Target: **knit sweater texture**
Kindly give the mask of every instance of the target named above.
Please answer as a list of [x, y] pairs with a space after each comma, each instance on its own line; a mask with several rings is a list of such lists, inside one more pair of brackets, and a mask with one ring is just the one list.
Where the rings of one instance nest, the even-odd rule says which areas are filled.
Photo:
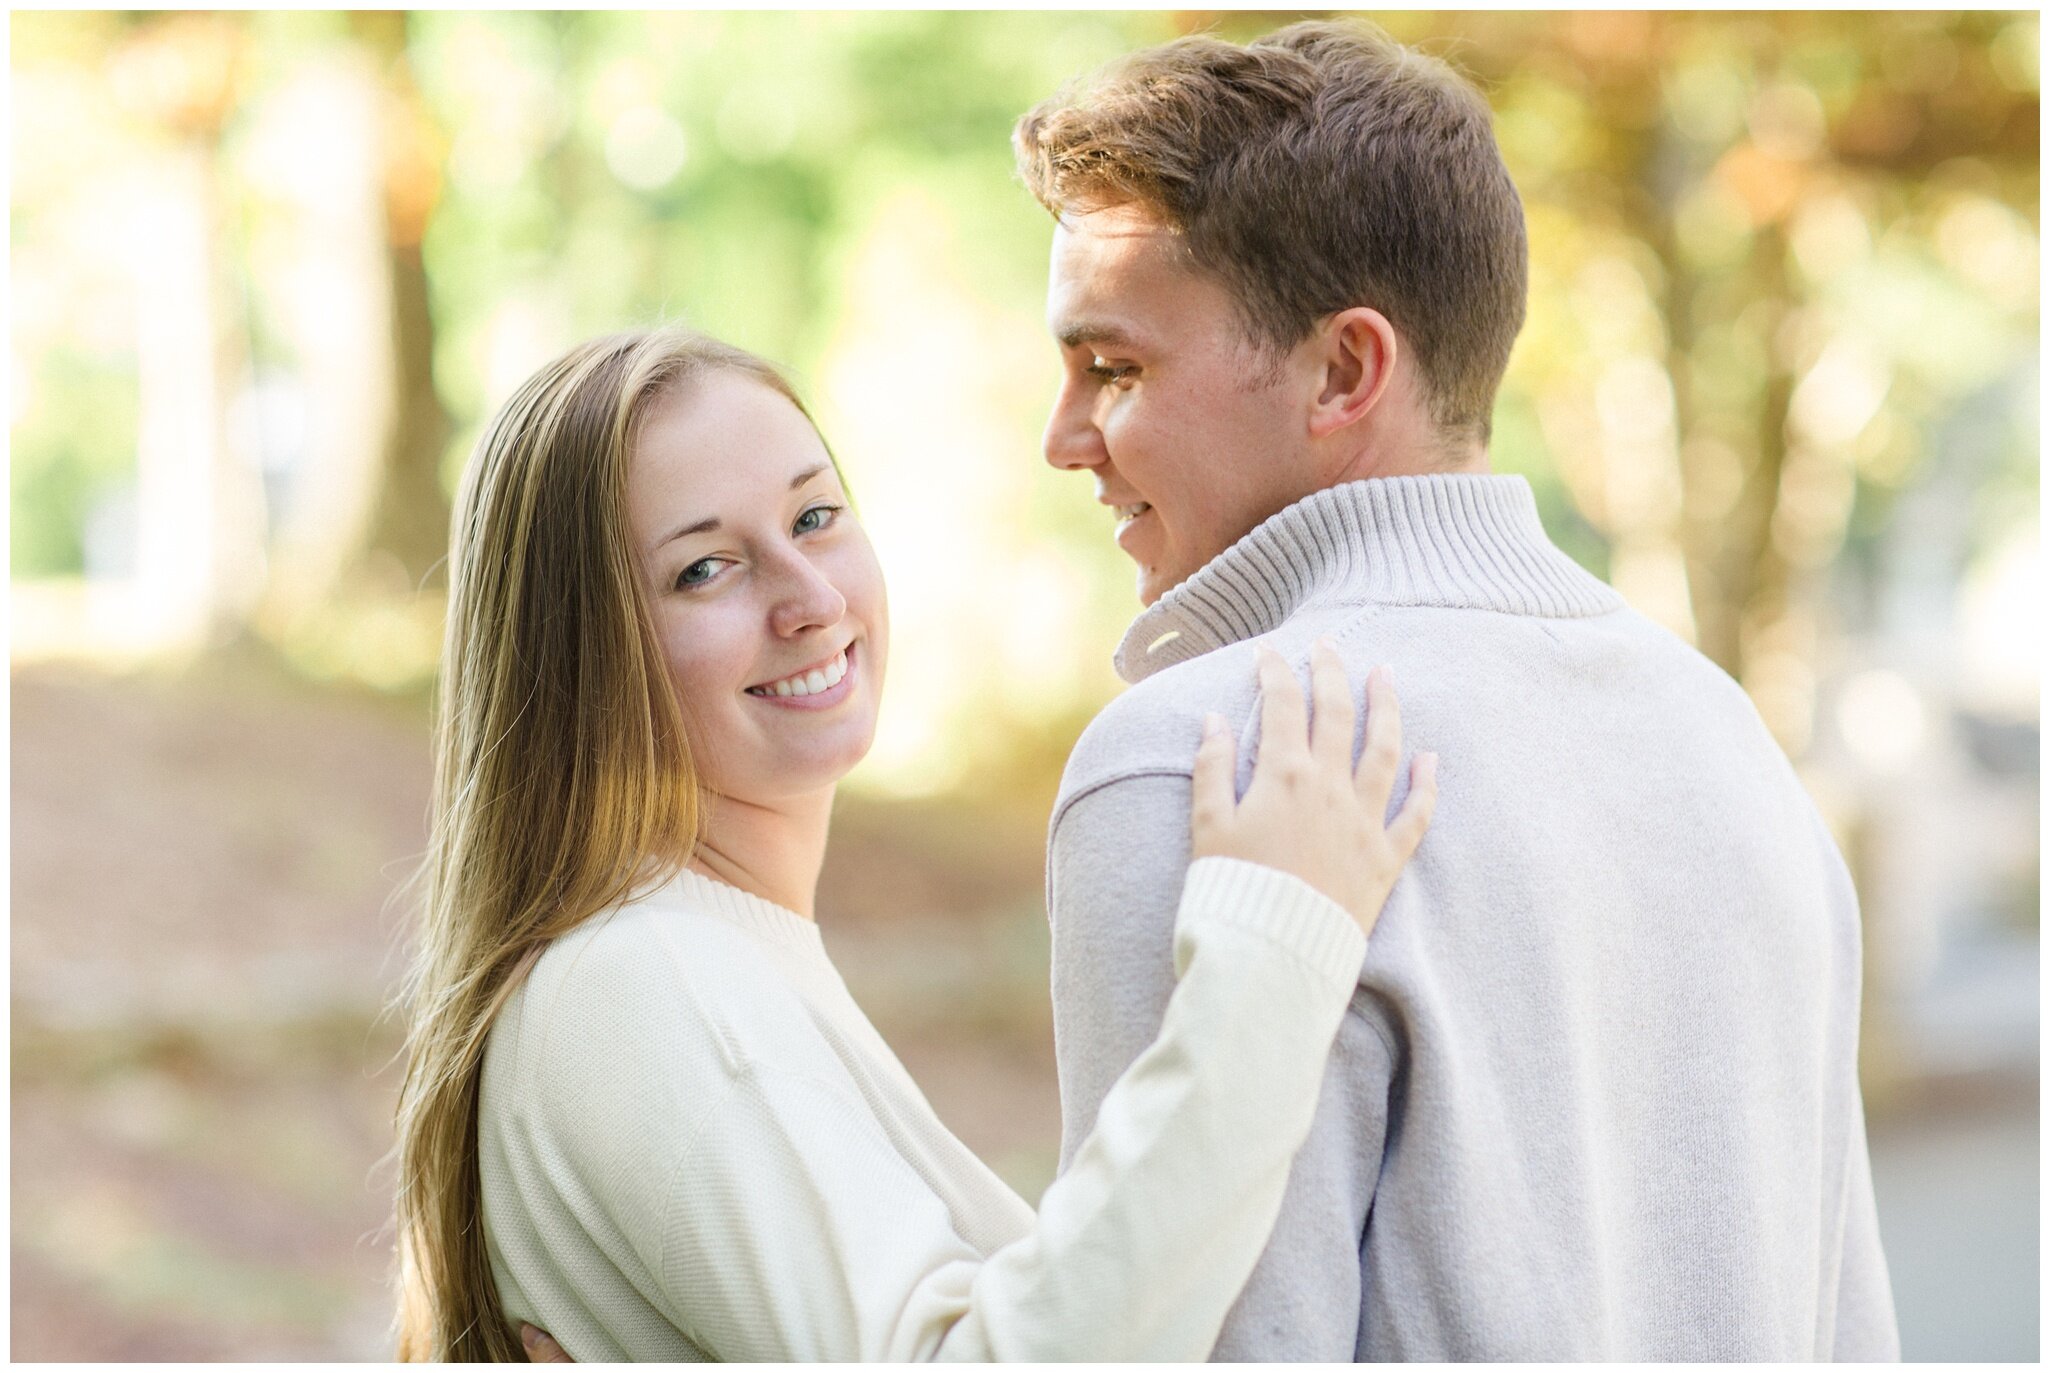
[[1256, 738], [1255, 645], [1272, 645], [1306, 678], [1310, 642], [1330, 634], [1356, 685], [1375, 664], [1393, 667], [1408, 750], [1439, 754], [1439, 801], [1431, 830], [1390, 896], [1339, 1032], [1310, 1139], [1297, 1157], [1272, 1242], [1227, 1323], [1215, 1356], [1226, 1359], [1805, 1360], [1898, 1358], [1895, 1315], [1877, 1232], [1857, 1071], [1861, 933], [1855, 891], [1823, 822], [1741, 688], [1694, 650], [1638, 614], [1549, 542], [1521, 477], [1448, 475], [1364, 480], [1319, 491], [1269, 519], [1138, 617], [1115, 659], [1131, 687], [1093, 721], [1070, 760], [1050, 829], [1048, 881], [1065, 1159], [1074, 1167], [1110, 1084], [1155, 1035], [1172, 985], [1170, 931], [1189, 835], [1190, 759], [1208, 710], [1232, 721], [1247, 769]]
[[1189, 866], [1176, 917], [1169, 981], [1179, 979], [1152, 1040], [1104, 1098], [1095, 1128], [1035, 1213], [940, 1123], [915, 1084], [848, 994], [810, 920], [691, 871], [558, 939], [503, 1009], [488, 1042], [479, 1114], [484, 1223], [505, 1313], [547, 1329], [576, 1360], [1202, 1359], [1269, 1236], [1294, 1154], [1309, 1130], [1326, 1058], [1356, 978], [1366, 939], [1346, 911], [1293, 876], [1235, 859], [1207, 858]]

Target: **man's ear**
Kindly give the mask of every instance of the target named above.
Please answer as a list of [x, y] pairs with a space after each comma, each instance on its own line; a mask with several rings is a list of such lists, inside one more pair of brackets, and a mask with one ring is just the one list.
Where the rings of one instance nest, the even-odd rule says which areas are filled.
[[1322, 385], [1311, 409], [1310, 428], [1313, 438], [1325, 438], [1360, 420], [1377, 404], [1393, 377], [1400, 346], [1394, 327], [1382, 313], [1367, 307], [1352, 307], [1323, 320], [1316, 333], [1322, 369]]

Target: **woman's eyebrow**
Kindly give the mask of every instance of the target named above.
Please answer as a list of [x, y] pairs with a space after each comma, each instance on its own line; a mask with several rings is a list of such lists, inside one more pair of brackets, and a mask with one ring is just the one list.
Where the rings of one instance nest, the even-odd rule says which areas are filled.
[[715, 517], [700, 520], [690, 525], [678, 528], [654, 542], [649, 549], [650, 553], [677, 539], [696, 534], [715, 531], [721, 527], [721, 521]]
[[[710, 517], [676, 529], [655, 542], [650, 548], [650, 553], [679, 538], [702, 533], [713, 532], [721, 528], [721, 521], [716, 517]], [[801, 472], [790, 481], [789, 489], [795, 491], [830, 468], [830, 463], [820, 463]]]

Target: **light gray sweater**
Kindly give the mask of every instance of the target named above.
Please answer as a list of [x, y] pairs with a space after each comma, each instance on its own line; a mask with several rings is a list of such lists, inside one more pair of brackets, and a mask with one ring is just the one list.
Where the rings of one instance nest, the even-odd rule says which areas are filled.
[[1238, 731], [1243, 787], [1256, 738], [1254, 644], [1271, 643], [1303, 673], [1312, 638], [1332, 634], [1356, 685], [1374, 664], [1393, 666], [1409, 749], [1440, 754], [1440, 798], [1432, 830], [1394, 890], [1366, 956], [1271, 1243], [1227, 1323], [1214, 1357], [1230, 1359], [1869, 1360], [1899, 1357], [1893, 1305], [1876, 1223], [1856, 1065], [1861, 940], [1855, 891], [1824, 824], [1742, 690], [1698, 653], [1633, 610], [1549, 543], [1522, 478], [1480, 475], [1373, 479], [1320, 491], [1274, 516], [1157, 602], [1131, 626], [1116, 661], [1132, 687], [1096, 718], [1071, 758], [1051, 825], [1048, 879], [1066, 1166], [1115, 1078], [1154, 1037], [1173, 982], [1171, 934], [1188, 848], [1189, 771], [1205, 711], [1223, 712]]

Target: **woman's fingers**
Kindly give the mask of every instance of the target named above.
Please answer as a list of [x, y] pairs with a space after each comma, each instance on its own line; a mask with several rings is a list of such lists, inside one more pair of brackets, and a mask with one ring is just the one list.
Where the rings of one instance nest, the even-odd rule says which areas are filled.
[[1355, 723], [1355, 712], [1344, 666], [1329, 637], [1320, 637], [1311, 648], [1311, 675], [1314, 710], [1311, 722], [1311, 751], [1319, 761], [1342, 772], [1350, 766]]
[[1392, 683], [1392, 673], [1384, 666], [1378, 666], [1368, 674], [1366, 689], [1367, 717], [1364, 746], [1354, 777], [1360, 795], [1377, 818], [1384, 817], [1400, 758], [1401, 744], [1400, 708]]
[[527, 1323], [522, 1323], [520, 1327], [520, 1337], [529, 1362], [574, 1362], [563, 1348], [550, 1335]]
[[1279, 654], [1263, 645], [1259, 651], [1258, 672], [1261, 696], [1261, 729], [1256, 766], [1256, 781], [1263, 775], [1272, 776], [1269, 764], [1302, 757], [1307, 751], [1307, 723], [1301, 687], [1291, 668]]
[[1419, 755], [1412, 768], [1409, 794], [1392, 824], [1386, 813], [1401, 749], [1401, 724], [1390, 673], [1382, 667], [1368, 678], [1368, 747], [1356, 767], [1350, 751], [1356, 712], [1341, 660], [1329, 641], [1318, 641], [1310, 652], [1310, 703], [1289, 663], [1263, 644], [1257, 655], [1260, 698], [1259, 758], [1245, 796], [1237, 796], [1234, 735], [1211, 715], [1192, 772], [1192, 853], [1197, 857], [1220, 855], [1255, 862], [1294, 875], [1345, 907], [1365, 931], [1371, 931], [1395, 881], [1429, 826], [1436, 796], [1435, 755]]
[[1196, 756], [1192, 779], [1192, 848], [1199, 856], [1208, 850], [1207, 838], [1230, 819], [1236, 806], [1235, 781], [1235, 742], [1222, 716], [1211, 712], [1205, 717], [1203, 737]]
[[1428, 752], [1418, 754], [1412, 761], [1410, 772], [1410, 788], [1399, 813], [1387, 832], [1399, 861], [1406, 862], [1415, 852], [1429, 826], [1435, 807], [1437, 792], [1436, 778], [1437, 754]]

